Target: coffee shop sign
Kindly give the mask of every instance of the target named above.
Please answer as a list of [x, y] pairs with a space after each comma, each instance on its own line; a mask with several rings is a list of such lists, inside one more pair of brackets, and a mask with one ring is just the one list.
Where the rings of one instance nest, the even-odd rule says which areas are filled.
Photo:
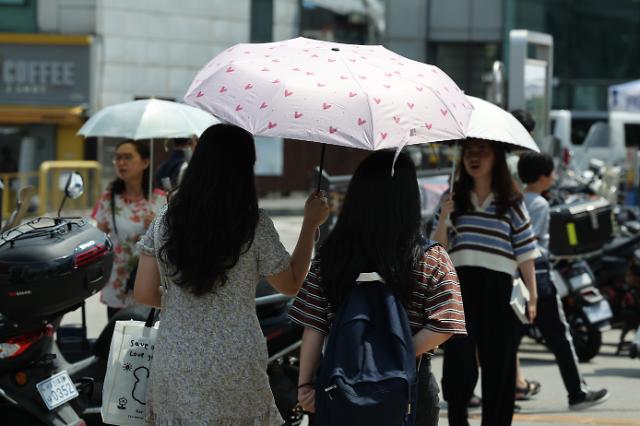
[[5, 59], [0, 62], [2, 82], [5, 94], [46, 94], [49, 88], [71, 88], [75, 86], [76, 65], [74, 61], [38, 60], [14, 59]]
[[89, 46], [83, 45], [48, 45], [0, 44], [0, 104], [47, 105], [78, 105], [87, 103], [89, 99], [90, 73], [89, 55], [90, 51]]

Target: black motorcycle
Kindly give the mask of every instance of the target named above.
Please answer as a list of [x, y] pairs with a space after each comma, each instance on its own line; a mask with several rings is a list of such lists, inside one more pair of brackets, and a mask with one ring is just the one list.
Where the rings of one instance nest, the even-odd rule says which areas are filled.
[[[96, 339], [88, 339], [84, 306], [85, 300], [102, 289], [109, 277], [113, 261], [113, 246], [108, 236], [82, 218], [37, 218], [18, 226], [26, 208], [25, 191], [6, 227], [10, 228], [0, 234], [0, 411], [6, 424], [27, 425], [85, 425], [85, 420], [99, 425], [102, 392], [111, 338], [116, 321], [133, 319], [144, 321], [150, 309], [140, 306], [123, 309], [114, 316]], [[294, 411], [297, 397], [298, 351], [303, 330], [288, 319], [289, 298], [276, 294], [266, 281], [258, 286], [256, 304], [261, 326], [267, 340], [269, 355], [268, 374], [277, 406], [289, 424], [296, 424], [301, 416]], [[64, 197], [73, 199], [82, 195], [82, 182], [79, 175], [71, 174], [67, 182]], [[82, 324], [60, 326], [63, 315], [77, 309], [82, 309]]]
[[598, 354], [602, 345], [602, 332], [610, 329], [610, 321], [612, 313], [609, 303], [595, 286], [596, 282], [593, 273], [586, 260], [554, 260], [552, 278], [563, 304], [564, 312], [574, 344], [575, 351], [580, 362], [587, 362]]
[[590, 265], [593, 270], [598, 288], [605, 295], [611, 306], [613, 314], [612, 321], [612, 326], [621, 330], [616, 353], [620, 354], [626, 350], [629, 342], [625, 341], [626, 335], [640, 327], [640, 249], [640, 234], [629, 236], [622, 236], [615, 239], [603, 249], [603, 254], [599, 256], [594, 256], [588, 259]]

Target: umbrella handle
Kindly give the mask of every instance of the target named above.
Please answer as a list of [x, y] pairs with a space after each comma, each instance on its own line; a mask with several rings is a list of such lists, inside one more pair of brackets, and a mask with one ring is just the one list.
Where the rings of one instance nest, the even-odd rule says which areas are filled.
[[321, 185], [323, 169], [324, 161], [325, 158], [326, 144], [322, 142], [321, 155], [319, 169], [318, 173], [317, 186], [317, 192], [319, 193], [321, 189]]
[[452, 192], [455, 178], [456, 165], [459, 149], [457, 142], [453, 144], [453, 151], [452, 168], [449, 182], [450, 188], [450, 192]]

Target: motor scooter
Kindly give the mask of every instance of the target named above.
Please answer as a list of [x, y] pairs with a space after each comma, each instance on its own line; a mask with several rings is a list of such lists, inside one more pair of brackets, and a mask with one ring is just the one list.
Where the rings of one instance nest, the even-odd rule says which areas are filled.
[[563, 305], [564, 312], [573, 341], [577, 357], [582, 362], [587, 362], [599, 353], [602, 343], [602, 332], [611, 328], [610, 321], [612, 317], [611, 307], [595, 285], [595, 277], [589, 265], [584, 259], [577, 258], [575, 259], [557, 259], [552, 261], [551, 277]]
[[277, 406], [287, 426], [300, 424], [302, 418], [302, 412], [296, 409], [297, 403], [297, 389], [299, 370], [299, 351], [302, 341], [303, 328], [291, 321], [288, 317], [288, 312], [292, 302], [290, 297], [277, 293], [263, 278], [258, 285], [256, 293], [256, 304], [257, 314], [261, 328], [266, 339], [269, 358], [267, 371], [271, 388]]
[[640, 234], [631, 237], [619, 238], [606, 247], [602, 256], [592, 258], [588, 260], [593, 267], [599, 289], [606, 297], [610, 303], [613, 310], [612, 325], [621, 330], [617, 347], [616, 354], [620, 355], [626, 350], [629, 344], [626, 340], [626, 335], [640, 327], [640, 248]]
[[[0, 408], [8, 424], [84, 425], [79, 413], [83, 412], [95, 391], [94, 380], [89, 373], [100, 362], [96, 354], [70, 363], [65, 357], [55, 341], [63, 315], [80, 307], [88, 297], [100, 290], [106, 284], [113, 262], [113, 245], [107, 236], [82, 218], [64, 217], [40, 217], [20, 224], [29, 200], [21, 196], [14, 212], [0, 234]], [[71, 173], [64, 189], [65, 194], [59, 212], [67, 198], [76, 199], [83, 194], [83, 183], [80, 174]]]
[[[57, 218], [36, 218], [21, 225], [31, 191], [20, 191], [16, 209], [5, 225], [6, 231], [0, 234], [0, 410], [8, 424], [49, 425], [67, 425], [100, 424], [101, 393], [115, 321], [131, 319], [145, 321], [149, 311], [147, 307], [137, 306], [123, 309], [112, 318], [96, 339], [88, 339], [85, 300], [106, 285], [113, 263], [113, 248], [109, 237], [82, 218], [61, 217], [60, 212], [67, 198], [75, 199], [82, 195], [82, 181], [79, 175], [71, 174], [65, 187], [65, 195]], [[303, 330], [286, 318], [290, 299], [276, 294], [265, 280], [258, 285], [256, 297], [257, 312], [269, 349], [268, 373], [277, 406], [288, 423], [294, 426], [301, 419], [294, 409], [297, 397], [297, 356]], [[82, 325], [61, 325], [62, 316], [77, 309], [81, 310]]]

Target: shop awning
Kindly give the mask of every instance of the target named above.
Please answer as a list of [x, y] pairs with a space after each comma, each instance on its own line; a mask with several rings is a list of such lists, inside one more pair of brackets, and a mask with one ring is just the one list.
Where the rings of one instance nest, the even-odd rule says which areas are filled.
[[81, 124], [83, 121], [83, 116], [84, 108], [80, 106], [70, 107], [19, 106], [15, 105], [0, 105], [0, 124], [62, 124], [66, 125]]
[[303, 6], [311, 8], [315, 7], [319, 7], [340, 15], [357, 14], [363, 15], [369, 17], [379, 32], [384, 32], [385, 28], [385, 14], [384, 5], [381, 0], [303, 0]]
[[366, 14], [366, 9], [363, 0], [305, 0], [303, 5], [307, 7], [320, 7], [341, 15], [345, 15], [353, 13]]
[[640, 112], [640, 80], [633, 81], [617, 85], [609, 86], [608, 90], [609, 100], [609, 110], [613, 111], [617, 111]]

